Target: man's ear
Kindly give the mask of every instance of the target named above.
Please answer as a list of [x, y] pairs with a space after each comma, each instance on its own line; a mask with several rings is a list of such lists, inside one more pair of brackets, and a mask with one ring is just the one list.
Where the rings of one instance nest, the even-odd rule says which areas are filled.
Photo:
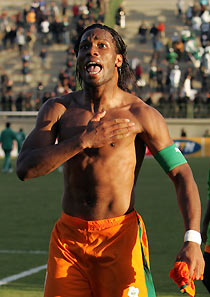
[[117, 67], [121, 67], [123, 62], [123, 58], [121, 54], [117, 54], [115, 62], [115, 66]]

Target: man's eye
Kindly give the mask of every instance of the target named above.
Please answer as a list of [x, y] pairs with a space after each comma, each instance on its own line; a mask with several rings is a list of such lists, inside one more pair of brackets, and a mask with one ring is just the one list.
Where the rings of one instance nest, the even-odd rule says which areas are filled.
[[100, 48], [106, 48], [106, 44], [102, 43], [99, 43], [98, 46]]
[[81, 44], [80, 49], [88, 49], [89, 46], [86, 44], [82, 45]]

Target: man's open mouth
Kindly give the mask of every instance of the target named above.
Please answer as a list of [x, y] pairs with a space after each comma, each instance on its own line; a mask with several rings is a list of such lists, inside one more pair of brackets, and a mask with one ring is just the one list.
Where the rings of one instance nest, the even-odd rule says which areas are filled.
[[92, 62], [88, 62], [85, 67], [86, 71], [90, 74], [95, 75], [93, 74], [98, 74], [102, 69], [102, 65], [98, 64], [100, 63]]

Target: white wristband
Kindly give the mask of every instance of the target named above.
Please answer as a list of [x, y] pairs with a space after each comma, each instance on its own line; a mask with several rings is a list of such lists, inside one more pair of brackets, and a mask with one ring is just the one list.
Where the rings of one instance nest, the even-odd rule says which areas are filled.
[[189, 230], [187, 231], [186, 232], [184, 238], [184, 242], [189, 241], [191, 241], [199, 244], [200, 245], [202, 241], [201, 238], [201, 234], [197, 231], [193, 230]]

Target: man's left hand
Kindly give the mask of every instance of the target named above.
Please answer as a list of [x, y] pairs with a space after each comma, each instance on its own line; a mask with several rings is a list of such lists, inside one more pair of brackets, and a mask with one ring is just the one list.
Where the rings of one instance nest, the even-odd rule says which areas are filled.
[[186, 241], [177, 256], [176, 261], [183, 261], [187, 263], [189, 267], [190, 277], [189, 282], [192, 278], [194, 274], [195, 275], [195, 279], [198, 280], [200, 279], [204, 272], [204, 268], [205, 264], [200, 246], [199, 244], [190, 241]]

